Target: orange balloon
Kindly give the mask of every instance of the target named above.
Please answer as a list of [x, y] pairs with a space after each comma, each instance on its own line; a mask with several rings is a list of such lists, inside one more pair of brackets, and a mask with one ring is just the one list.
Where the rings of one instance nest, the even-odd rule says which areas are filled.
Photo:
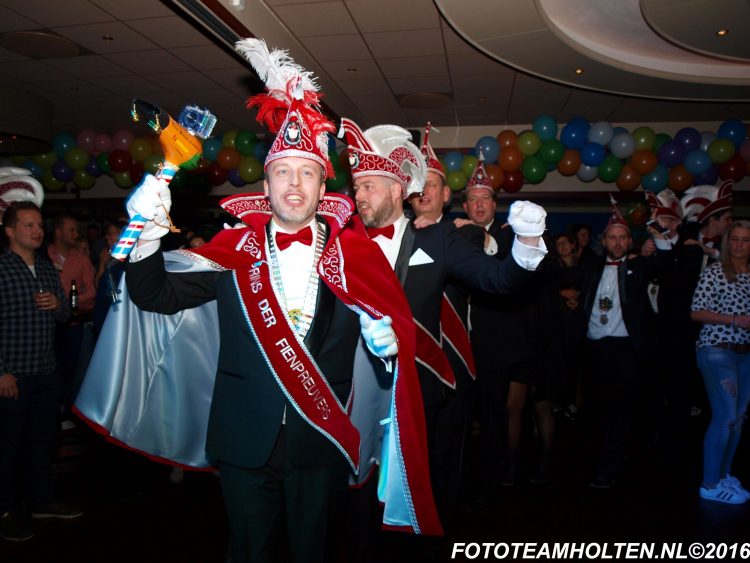
[[507, 129], [500, 132], [497, 136], [497, 140], [499, 144], [501, 150], [507, 147], [516, 147], [518, 135], [512, 130]]
[[636, 173], [644, 175], [649, 173], [655, 169], [658, 163], [658, 159], [655, 153], [650, 150], [638, 150], [630, 157], [630, 163]]
[[484, 167], [490, 179], [491, 185], [494, 191], [498, 191], [502, 185], [504, 180], [504, 172], [498, 165], [494, 164], [489, 164]]
[[557, 169], [563, 176], [571, 176], [575, 174], [579, 168], [581, 163], [580, 154], [578, 150], [572, 149], [567, 149], [557, 164]]
[[692, 175], [685, 169], [684, 165], [680, 164], [672, 168], [669, 173], [668, 185], [674, 192], [679, 193], [688, 188], [692, 183]]
[[624, 164], [618, 177], [616, 180], [616, 184], [621, 191], [631, 191], [637, 188], [641, 181], [641, 177], [633, 168], [631, 164]]
[[518, 147], [514, 146], [510, 146], [502, 149], [498, 158], [498, 163], [504, 172], [512, 172], [517, 170], [522, 166], [523, 162], [524, 156]]

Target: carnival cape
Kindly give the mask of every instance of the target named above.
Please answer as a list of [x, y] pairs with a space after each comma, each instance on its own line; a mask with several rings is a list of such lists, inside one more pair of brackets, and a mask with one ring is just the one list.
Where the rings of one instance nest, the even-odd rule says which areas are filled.
[[[129, 301], [122, 282], [122, 301], [108, 315], [75, 405], [78, 414], [112, 441], [161, 461], [194, 468], [208, 468], [204, 450], [208, 416], [218, 356], [218, 321], [214, 302], [169, 316], [141, 311]], [[357, 424], [356, 435], [379, 436], [372, 428], [382, 424], [382, 451], [380, 455], [379, 491], [384, 507], [384, 526], [431, 535], [442, 533], [431, 492], [422, 401], [415, 363], [415, 331], [409, 307], [399, 283], [379, 249], [366, 236], [359, 218], [351, 218], [354, 203], [343, 195], [325, 195], [317, 214], [326, 221], [331, 231], [317, 269], [321, 279], [341, 301], [357, 312], [365, 311], [374, 318], [390, 315], [399, 345], [392, 385], [381, 397], [388, 403], [373, 410], [373, 401], [357, 401], [356, 373], [347, 417]], [[169, 271], [232, 270], [238, 282], [266, 256], [266, 226], [272, 215], [267, 201], [261, 194], [231, 196], [221, 202], [224, 209], [241, 219], [248, 227], [222, 231], [208, 244], [192, 252], [164, 253]], [[374, 449], [372, 444], [337, 443], [336, 428], [331, 436], [311, 423], [337, 446], [363, 478], [368, 472], [369, 454], [359, 462], [359, 453]], [[353, 412], [360, 404], [373, 413]], [[294, 408], [302, 408], [287, 394]], [[381, 421], [382, 411], [389, 415]]]

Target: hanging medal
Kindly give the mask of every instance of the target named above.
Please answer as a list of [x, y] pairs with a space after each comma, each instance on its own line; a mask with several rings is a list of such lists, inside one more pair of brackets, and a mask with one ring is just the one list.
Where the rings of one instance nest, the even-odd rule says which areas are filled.
[[600, 319], [600, 323], [605, 326], [609, 321], [607, 314], [613, 307], [613, 302], [611, 298], [607, 296], [599, 298], [599, 308], [601, 312]]

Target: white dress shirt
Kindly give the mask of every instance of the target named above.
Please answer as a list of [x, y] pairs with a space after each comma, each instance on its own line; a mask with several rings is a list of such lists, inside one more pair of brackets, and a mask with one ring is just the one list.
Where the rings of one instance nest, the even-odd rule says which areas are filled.
[[[306, 245], [295, 241], [282, 251], [277, 248], [276, 253], [280, 276], [283, 288], [276, 288], [280, 294], [286, 299], [286, 309], [303, 309], [310, 274], [313, 266], [314, 252], [318, 234], [316, 221], [314, 217], [308, 225], [312, 230], [313, 237], [311, 245]], [[292, 231], [279, 227], [272, 218], [269, 236], [275, 237], [276, 232], [293, 233], [306, 228], [304, 227]]]
[[[619, 337], [629, 337], [622, 314], [618, 280], [618, 267], [613, 265], [605, 265], [595, 296], [589, 321], [587, 337], [592, 340], [598, 340], [608, 336]], [[599, 305], [600, 299], [608, 297], [612, 302], [612, 308], [605, 312], [600, 309]], [[601, 316], [605, 314], [608, 320], [606, 324], [601, 323]], [[617, 262], [624, 262], [624, 257], [623, 259]]]
[[394, 233], [392, 238], [388, 238], [382, 235], [379, 235], [372, 239], [381, 249], [390, 264], [391, 268], [395, 269], [396, 260], [397, 260], [403, 236], [408, 224], [408, 220], [403, 213], [393, 224], [394, 228]]

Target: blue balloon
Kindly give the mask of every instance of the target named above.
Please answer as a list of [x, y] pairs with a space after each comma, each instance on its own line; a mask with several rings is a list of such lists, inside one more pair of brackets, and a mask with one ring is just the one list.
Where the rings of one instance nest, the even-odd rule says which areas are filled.
[[687, 127], [679, 130], [675, 135], [674, 140], [683, 146], [688, 151], [692, 151], [700, 149], [701, 143], [701, 133], [696, 129], [691, 127]]
[[576, 174], [579, 179], [584, 182], [590, 182], [594, 180], [598, 175], [598, 171], [597, 167], [589, 166], [581, 164]]
[[491, 136], [484, 136], [478, 140], [475, 146], [476, 154], [482, 153], [486, 162], [488, 163], [492, 163], [496, 162], [499, 155], [500, 149], [499, 144], [496, 138]]
[[537, 134], [542, 142], [556, 137], [558, 129], [557, 122], [552, 117], [545, 115], [541, 115], [535, 119], [532, 127], [533, 131]]
[[703, 131], [701, 134], [700, 150], [707, 152], [708, 148], [711, 144], [717, 137], [713, 132], [707, 131]]
[[98, 177], [102, 175], [102, 171], [99, 165], [98, 158], [92, 155], [90, 158], [88, 163], [85, 168], [86, 172], [94, 177]]
[[611, 124], [606, 121], [599, 121], [590, 126], [587, 136], [588, 142], [598, 143], [604, 146], [612, 139], [614, 130]]
[[261, 163], [265, 163], [265, 159], [269, 150], [269, 146], [264, 142], [257, 142], [253, 149], [253, 154]]
[[630, 133], [629, 132], [626, 127], [618, 126], [613, 129], [613, 138], [620, 134], [626, 133]]
[[704, 174], [709, 170], [712, 165], [711, 159], [707, 153], [700, 150], [692, 150], [685, 156], [684, 165], [685, 169], [693, 176]]
[[649, 173], [642, 176], [641, 183], [644, 189], [650, 191], [657, 193], [664, 189], [667, 185], [669, 175], [668, 170], [664, 165], [660, 164], [656, 166], [656, 168]]
[[561, 141], [566, 148], [571, 149], [581, 149], [587, 141], [587, 137], [590, 126], [588, 122], [584, 119], [579, 117], [570, 121], [563, 129], [561, 135]]
[[51, 168], [51, 172], [56, 179], [63, 182], [68, 182], [72, 180], [74, 176], [74, 171], [62, 160], [57, 160]]
[[[457, 171], [462, 169], [463, 156], [460, 152], [456, 151], [450, 151], [444, 155], [443, 160], [447, 168], [446, 172], [450, 172]], [[484, 158], [487, 160], [486, 153]]]
[[76, 145], [76, 140], [72, 135], [65, 133], [60, 133], [53, 138], [53, 149], [56, 153], [59, 158], [62, 159], [68, 151]]
[[693, 176], [693, 185], [715, 185], [718, 178], [718, 167], [712, 164], [708, 170], [704, 173], [697, 176]]
[[245, 180], [241, 177], [237, 168], [227, 170], [227, 177], [229, 181], [233, 186], [237, 187], [241, 187], [246, 184]]
[[742, 144], [747, 136], [747, 131], [745, 125], [740, 121], [736, 119], [730, 119], [721, 124], [717, 132], [717, 137], [721, 139], [729, 139], [735, 146], [735, 148], [739, 148]]
[[44, 173], [44, 169], [30, 158], [23, 162], [21, 166], [27, 169], [31, 172], [32, 176], [37, 179], [41, 179]]
[[328, 132], [328, 148], [329, 152], [331, 151], [335, 151], [336, 147], [336, 137]]
[[605, 157], [605, 150], [603, 145], [595, 142], [589, 142], [582, 147], [580, 153], [581, 162], [586, 166], [595, 167], [602, 163]]
[[658, 148], [657, 155], [660, 163], [669, 168], [676, 166], [683, 163], [687, 152], [683, 145], [682, 145], [673, 139], [665, 142]]

